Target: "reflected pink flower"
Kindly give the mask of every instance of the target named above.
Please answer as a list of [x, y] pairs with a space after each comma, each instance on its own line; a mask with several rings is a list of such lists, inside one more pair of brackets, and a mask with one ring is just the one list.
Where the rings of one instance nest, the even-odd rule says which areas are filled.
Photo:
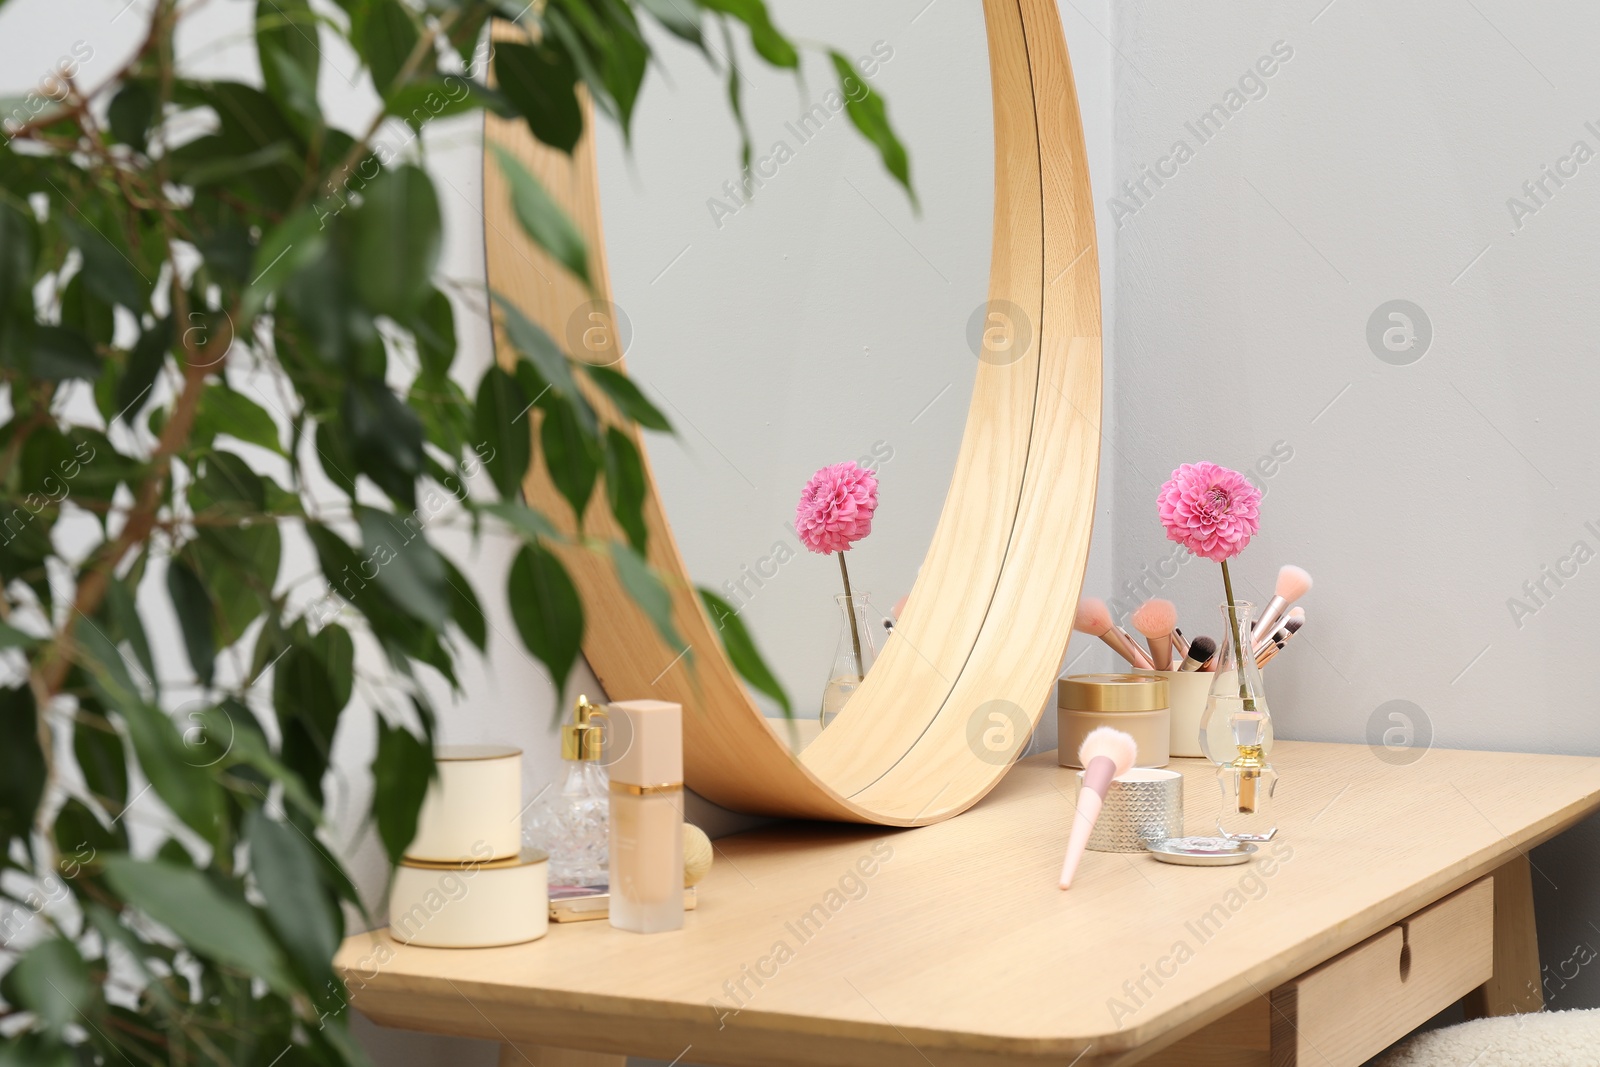
[[796, 512], [796, 532], [809, 551], [820, 554], [847, 551], [853, 543], [871, 532], [872, 519], [877, 505], [877, 479], [873, 472], [862, 468], [854, 462], [843, 462], [819, 469], [804, 487]]

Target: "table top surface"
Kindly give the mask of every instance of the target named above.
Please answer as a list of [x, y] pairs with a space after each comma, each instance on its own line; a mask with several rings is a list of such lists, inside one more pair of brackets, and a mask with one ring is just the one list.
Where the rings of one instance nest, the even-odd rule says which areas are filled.
[[[1074, 804], [1075, 772], [1056, 765], [1054, 752], [1024, 760], [977, 807], [945, 823], [909, 830], [783, 823], [716, 841], [717, 860], [682, 931], [641, 937], [595, 922], [557, 925], [539, 942], [490, 950], [437, 950], [398, 945], [384, 931], [350, 937], [339, 954], [357, 1008], [381, 1022], [434, 1032], [672, 1058], [692, 1043], [686, 1063], [985, 1063], [993, 1057], [1086, 1064], [1123, 1061], [1140, 1045], [1194, 1030], [1485, 873], [1600, 807], [1600, 758], [1431, 750], [1409, 765], [1390, 764], [1366, 746], [1279, 741], [1271, 756], [1280, 773], [1277, 837], [1248, 866], [1193, 868], [1163, 864], [1144, 854], [1087, 853], [1070, 892], [1056, 886]], [[1221, 798], [1213, 768], [1199, 760], [1173, 760], [1185, 776], [1186, 831], [1209, 834]]]

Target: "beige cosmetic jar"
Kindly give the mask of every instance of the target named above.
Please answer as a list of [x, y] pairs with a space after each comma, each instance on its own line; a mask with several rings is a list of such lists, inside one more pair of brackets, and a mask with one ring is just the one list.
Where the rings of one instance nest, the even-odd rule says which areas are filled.
[[1058, 680], [1058, 762], [1060, 766], [1078, 768], [1078, 750], [1087, 734], [1101, 726], [1109, 726], [1132, 735], [1138, 747], [1137, 767], [1163, 767], [1169, 762], [1170, 723], [1168, 682], [1164, 678], [1127, 674], [1084, 674], [1064, 677]]

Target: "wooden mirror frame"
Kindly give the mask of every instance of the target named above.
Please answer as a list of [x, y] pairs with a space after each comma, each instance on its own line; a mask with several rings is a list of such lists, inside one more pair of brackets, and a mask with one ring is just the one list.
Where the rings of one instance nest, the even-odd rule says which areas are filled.
[[[742, 812], [909, 827], [935, 822], [964, 811], [994, 787], [1020, 752], [1050, 697], [1068, 640], [1089, 548], [1099, 457], [1101, 394], [1101, 328], [1098, 254], [1082, 124], [1065, 40], [1055, 0], [984, 0], [994, 106], [995, 198], [989, 309], [1027, 343], [1023, 351], [984, 349], [951, 486], [926, 559], [902, 616], [867, 678], [836, 721], [797, 756], [790, 751], [783, 720], [764, 717], [728, 660], [678, 551], [646, 463], [649, 561], [670, 584], [676, 628], [688, 649], [667, 648], [602, 556], [574, 547], [563, 554], [586, 608], [585, 656], [611, 699], [656, 698], [684, 705], [685, 784], [715, 803]], [[570, 158], [535, 141], [524, 124], [486, 117], [484, 188], [487, 282], [573, 352], [593, 310], [606, 311], [610, 297], [590, 114], [583, 138]], [[497, 145], [519, 157], [569, 213], [587, 239], [595, 291], [589, 292], [523, 236], [490, 149]], [[558, 522], [572, 511], [538, 467], [524, 486], [529, 503]], [[602, 498], [584, 517], [588, 532], [620, 538]], [[518, 358], [497, 329], [496, 344], [503, 365]]]

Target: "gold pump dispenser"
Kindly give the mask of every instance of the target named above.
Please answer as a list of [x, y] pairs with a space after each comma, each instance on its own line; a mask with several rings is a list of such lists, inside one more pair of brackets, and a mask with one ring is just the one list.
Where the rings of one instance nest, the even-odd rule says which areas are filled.
[[601, 759], [603, 747], [604, 731], [596, 719], [604, 720], [606, 715], [603, 709], [589, 702], [586, 695], [580, 694], [573, 713], [573, 722], [562, 725], [562, 759], [572, 761], [597, 761]]

